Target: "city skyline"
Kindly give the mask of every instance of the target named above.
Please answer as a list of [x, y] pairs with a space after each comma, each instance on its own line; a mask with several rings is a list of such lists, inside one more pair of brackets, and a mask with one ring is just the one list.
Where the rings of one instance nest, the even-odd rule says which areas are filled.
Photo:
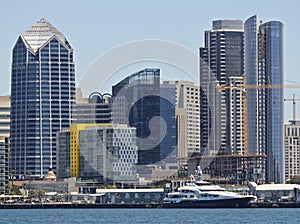
[[258, 1], [216, 0], [211, 2], [172, 0], [145, 2], [133, 0], [124, 3], [120, 0], [80, 2], [48, 1], [42, 4], [34, 0], [19, 2], [13, 0], [0, 8], [2, 36], [0, 44], [0, 208], [163, 208], [287, 208], [300, 207], [300, 117], [300, 79], [297, 72], [300, 29], [296, 29], [299, 16], [297, 10], [299, 3], [293, 0], [287, 3], [279, 0]]
[[[19, 74], [16, 73], [17, 69], [18, 63], [24, 59], [23, 57], [24, 57], [22, 53], [23, 49], [24, 48], [22, 44], [17, 44], [13, 52], [14, 52], [14, 56], [12, 63], [12, 75], [11, 82], [12, 105], [16, 104], [17, 100], [14, 97], [19, 94], [22, 100], [22, 104], [26, 106], [23, 108], [29, 108], [31, 104], [26, 102], [29, 98], [24, 97], [22, 86], [20, 87], [16, 84], [19, 81], [16, 79], [20, 79], [24, 77], [17, 77]], [[26, 32], [23, 34], [24, 44], [26, 46], [30, 46], [32, 52], [31, 53], [35, 54], [39, 47], [43, 45], [47, 38], [41, 37], [45, 34], [39, 34], [38, 33], [39, 37], [33, 37], [31, 33], [35, 33], [35, 28], [30, 31], [31, 32]], [[236, 76], [236, 75], [241, 76], [244, 73], [243, 68], [244, 68], [243, 63], [239, 63], [236, 59], [233, 62], [237, 64], [233, 67], [236, 67], [237, 70], [237, 75], [235, 70], [233, 70], [226, 74], [226, 78], [233, 75]], [[232, 29], [236, 29], [243, 30], [243, 25], [241, 22], [242, 20], [238, 18], [239, 19], [227, 20], [229, 19], [215, 20], [211, 20], [215, 22], [218, 21], [236, 21], [236, 22], [240, 21], [240, 23], [241, 24], [236, 24], [236, 26], [232, 27]], [[107, 73], [101, 73], [102, 72], [101, 68], [99, 68], [101, 69], [96, 71], [95, 75], [101, 76], [113, 76], [116, 74], [112, 73], [113, 74]], [[60, 32], [54, 29], [52, 29], [52, 30], [57, 37], [58, 39], [56, 40], [63, 40], [64, 38]], [[221, 28], [215, 28], [215, 27], [212, 29], [224, 29], [228, 26], [230, 26], [230, 24], [216, 24], [216, 25]], [[43, 89], [40, 89], [34, 94], [39, 95], [40, 93], [42, 100], [43, 98]], [[238, 43], [243, 43], [243, 41], [240, 37], [240, 41], [236, 42], [236, 39], [232, 40], [232, 43], [239, 45], [237, 47], [241, 44]], [[224, 125], [223, 129], [223, 135], [229, 129], [228, 124], [226, 124], [226, 128]], [[240, 57], [237, 55], [233, 55], [232, 59], [233, 58], [240, 58], [242, 62], [243, 60], [243, 52]], [[24, 115], [17, 115], [13, 113], [12, 112], [12, 117], [17, 116], [22, 119]], [[34, 91], [32, 89], [27, 93], [31, 98], [32, 93], [30, 92]], [[36, 60], [30, 57], [29, 57], [28, 61], [33, 61]], [[42, 22], [47, 21], [42, 17], [43, 18], [38, 21]], [[283, 103], [283, 97], [281, 95], [280, 99], [280, 102]], [[80, 80], [80, 73], [77, 77], [78, 83]], [[223, 150], [227, 150], [227, 146], [223, 146], [225, 147], [221, 149]], [[103, 44], [105, 45], [106, 43], [99, 41], [99, 44]], [[69, 47], [71, 48], [68, 42], [64, 43]], [[122, 71], [123, 67], [119, 68], [115, 68], [117, 69], [121, 71]], [[221, 124], [225, 125], [225, 123], [227, 123], [222, 120]], [[204, 46], [205, 48], [207, 40], [205, 39], [204, 43], [205, 42]], [[237, 49], [237, 54], [242, 51]], [[17, 124], [18, 127], [24, 125], [22, 124]], [[204, 32], [208, 32], [208, 29], [204, 29]], [[130, 64], [128, 62], [127, 66], [125, 63], [124, 67], [126, 67]], [[73, 75], [75, 76], [75, 73], [72, 67]], [[71, 80], [75, 83], [75, 77]], [[225, 139], [227, 145], [228, 145], [228, 139]], [[33, 70], [34, 65], [32, 68], [29, 68], [30, 71]], [[73, 63], [73, 52], [71, 57]], [[98, 46], [98, 42], [96, 42], [95, 46]], [[221, 85], [225, 85], [227, 83], [221, 83]], [[201, 51], [203, 47], [200, 47], [200, 53]], [[127, 73], [129, 72], [123, 72], [123, 75]], [[203, 85], [203, 79], [200, 84]], [[131, 52], [127, 52], [128, 56]], [[14, 136], [12, 136], [12, 140], [14, 140]], [[187, 46], [181, 45], [185, 48]], [[198, 45], [203, 46], [201, 43]], [[50, 150], [50, 155], [52, 151], [53, 150]], [[267, 30], [267, 27], [263, 29]], [[154, 62], [156, 58], [153, 58]], [[179, 67], [180, 69], [180, 65], [176, 65]], [[182, 80], [186, 80], [183, 77]], [[279, 84], [283, 84], [281, 81]], [[19, 88], [20, 88], [20, 92], [18, 92]], [[175, 42], [173, 43], [180, 44], [176, 42]], [[277, 21], [281, 19], [276, 19]], [[175, 79], [179, 80], [177, 77]], [[268, 21], [272, 21], [270, 20], [265, 20]], [[166, 40], [169, 41], [173, 41], [171, 40]], [[155, 67], [153, 66], [148, 66], [151, 67]], [[108, 83], [111, 84], [115, 84], [113, 83]], [[177, 6], [177, 2], [175, 5]], [[158, 31], [159, 35], [160, 31]], [[20, 41], [20, 39], [16, 42]], [[15, 57], [16, 53], [17, 57]], [[50, 61], [53, 59], [49, 59]], [[186, 59], [182, 59], [183, 61]], [[20, 74], [22, 75], [22, 71]], [[101, 74], [99, 75], [97, 74], [99, 73]], [[167, 74], [167, 76], [169, 75], [171, 74]], [[284, 23], [279, 22], [282, 24]], [[213, 26], [215, 26], [215, 25], [214, 23]], [[236, 131], [232, 132], [235, 133]], [[118, 60], [117, 57], [116, 60]], [[26, 63], [28, 63], [27, 60]], [[219, 77], [216, 78], [219, 79]], [[100, 82], [99, 85], [101, 85]], [[12, 124], [14, 124], [13, 121]], [[94, 35], [89, 35], [92, 36]], [[202, 65], [201, 68], [203, 67]], [[43, 72], [43, 67], [42, 70]], [[137, 70], [136, 68], [135, 71]], [[30, 88], [32, 87], [27, 87]], [[55, 95], [57, 94], [52, 94]], [[51, 128], [51, 123], [50, 126]]]
[[[202, 42], [202, 31], [208, 29], [210, 25], [210, 21], [218, 19], [245, 19], [256, 13], [263, 20], [267, 20], [280, 19], [286, 26], [286, 34], [288, 51], [296, 51], [290, 47], [290, 41], [295, 40], [292, 29], [296, 23], [298, 15], [296, 9], [297, 1], [290, 1], [289, 4], [285, 4], [280, 1], [272, 1], [272, 11], [269, 7], [269, 1], [262, 2], [258, 1], [246, 2], [240, 3], [233, 0], [225, 2], [221, 1], [207, 2], [203, 4], [193, 1], [188, 5], [183, 2], [173, 2], [168, 1], [159, 4], [149, 3], [140, 3], [132, 0], [130, 4], [117, 1], [107, 2], [90, 2], [90, 4], [77, 3], [67, 6], [76, 12], [84, 11], [79, 6], [86, 6], [85, 17], [77, 18], [76, 13], [67, 15], [62, 13], [67, 3], [62, 3], [62, 9], [53, 14], [54, 4], [44, 7], [31, 1], [24, 3], [22, 2], [17, 5], [21, 8], [13, 8], [21, 13], [16, 16], [10, 13], [14, 6], [14, 2], [8, 2], [3, 5], [1, 15], [8, 19], [2, 20], [0, 24], [1, 28], [12, 24], [15, 26], [9, 28], [3, 39], [4, 43], [1, 43], [0, 47], [7, 55], [1, 57], [9, 64], [0, 70], [2, 74], [9, 72], [11, 54], [9, 50], [15, 41], [19, 30], [24, 30], [28, 26], [42, 17], [44, 17], [61, 30], [65, 30], [66, 36], [76, 36], [72, 42], [72, 46], [82, 53], [77, 53], [76, 60], [80, 61], [78, 67], [78, 76], [82, 75], [87, 66], [98, 56], [106, 51], [122, 43], [139, 39], [162, 39], [177, 42], [197, 52], [197, 48]], [[84, 44], [91, 47], [93, 43], [79, 43], [89, 40], [88, 36], [83, 36], [87, 33], [96, 36], [100, 31], [107, 31], [106, 37], [100, 37], [103, 43], [93, 49], [92, 48], [82, 49]], [[141, 17], [136, 21], [135, 16], [130, 14], [134, 9], [138, 15], [143, 13], [137, 9], [148, 9], [156, 8], [156, 18], [152, 20]], [[101, 20], [111, 13], [113, 9], [121, 15], [124, 21], [120, 22], [117, 18], [111, 18], [111, 21], [105, 20], [105, 22]], [[127, 29], [131, 31], [119, 36], [113, 35], [118, 28]], [[214, 9], [214, 14], [209, 10], [198, 13], [201, 8], [211, 8], [219, 3], [220, 7]], [[184, 34], [173, 35], [179, 28], [191, 31]], [[181, 12], [188, 17], [185, 18], [176, 18], [176, 13]], [[24, 8], [32, 9], [37, 14], [28, 14]], [[168, 7], [169, 18], [165, 18], [165, 11]], [[152, 28], [156, 26], [160, 29], [153, 31], [146, 27]], [[139, 27], [140, 23], [145, 23], [145, 28]], [[99, 31], [94, 29], [99, 22]], [[82, 27], [82, 33], [76, 26]], [[10, 91], [1, 92], [2, 95]], [[162, 30], [165, 25], [168, 29]], [[92, 54], [83, 56], [88, 52]], [[154, 23], [158, 20], [161, 24]], [[292, 57], [287, 54], [288, 58], [292, 59]], [[122, 7], [127, 9], [125, 13]], [[95, 12], [101, 12], [96, 15]]]
[[[88, 4], [77, 2], [70, 5], [61, 1], [59, 10], [52, 1], [47, 7], [34, 3], [37, 1], [19, 2], [16, 8], [14, 2], [6, 2], [1, 9], [1, 15], [4, 19], [0, 23], [1, 29], [6, 31], [0, 44], [0, 73], [3, 81], [0, 85], [0, 95], [9, 95], [9, 89], [11, 66], [11, 50], [20, 30], [25, 30], [31, 24], [44, 17], [60, 30], [64, 30], [67, 37], [72, 37], [71, 45], [77, 50], [75, 54], [77, 84], [87, 68], [98, 56], [115, 47], [127, 42], [144, 39], [160, 39], [174, 42], [183, 45], [198, 55], [198, 47], [202, 46], [203, 40], [202, 32], [209, 29], [211, 20], [222, 19], [239, 19], [244, 20], [252, 15], [257, 14], [259, 18], [265, 21], [274, 20], [281, 20], [285, 25], [285, 79], [300, 82], [300, 78], [296, 76], [297, 56], [300, 46], [295, 45], [299, 31], [296, 28], [298, 15], [297, 10], [297, 1], [290, 1], [288, 5], [281, 1], [272, 1], [272, 11], [269, 6], [270, 1], [263, 1], [240, 2], [232, 0], [233, 1], [216, 1], [203, 3], [192, 0], [188, 5], [183, 2], [166, 1], [162, 2], [141, 3], [137, 1], [132, 1], [128, 3], [116, 1], [109, 2], [92, 2]], [[155, 17], [143, 16], [145, 11], [155, 11]], [[286, 96], [291, 98], [291, 94], [297, 90], [286, 90]], [[67, 14], [63, 13], [66, 7], [75, 13]], [[28, 14], [24, 7], [36, 13]], [[216, 8], [215, 4], [221, 6]], [[78, 14], [83, 15], [77, 18]], [[10, 13], [14, 11], [19, 13]]]

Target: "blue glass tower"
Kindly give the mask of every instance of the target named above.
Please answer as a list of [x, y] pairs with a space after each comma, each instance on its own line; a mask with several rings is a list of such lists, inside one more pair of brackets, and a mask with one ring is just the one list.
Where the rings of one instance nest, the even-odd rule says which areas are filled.
[[64, 128], [68, 128], [73, 119], [72, 113], [75, 103], [75, 76], [73, 56], [73, 50], [65, 37], [54, 27], [44, 19], [41, 19], [19, 37], [13, 49], [11, 81], [11, 146], [10, 169], [15, 170], [17, 174], [26, 174], [29, 170], [32, 176], [41, 177], [46, 174], [51, 165], [55, 171], [56, 165], [56, 132]]
[[[257, 50], [257, 20], [256, 16], [252, 16], [252, 17], [246, 20], [244, 24], [244, 39], [245, 45], [244, 43], [245, 53], [245, 71], [246, 75], [245, 76], [246, 84], [251, 85], [258, 85], [258, 81]], [[247, 130], [248, 136], [248, 154], [257, 154], [262, 153], [261, 150], [262, 146], [258, 147], [258, 125], [264, 126], [262, 122], [258, 122], [258, 118], [257, 114], [258, 108], [258, 103], [257, 99], [258, 95], [258, 89], [247, 89], [247, 109], [248, 111], [247, 116], [248, 120], [247, 124], [248, 132]], [[263, 142], [260, 143], [263, 144]]]
[[[267, 127], [266, 127], [267, 165], [267, 179], [271, 182], [280, 183], [284, 182], [283, 150], [283, 127], [284, 123], [283, 116], [283, 88], [266, 89], [267, 96], [266, 101], [266, 121]], [[283, 85], [283, 23], [276, 21], [270, 21], [260, 25], [259, 30], [259, 40], [261, 52], [259, 52], [258, 59], [260, 67], [259, 70], [259, 75], [262, 79], [266, 79], [265, 83], [268, 83], [272, 85]]]
[[[253, 154], [267, 154], [265, 167], [266, 173], [265, 178], [267, 182], [271, 182], [282, 183], [284, 171], [283, 162], [283, 89], [279, 88], [268, 89], [264, 88], [247, 89], [248, 127], [248, 153]], [[244, 23], [245, 35], [245, 76], [247, 85], [283, 85], [283, 23], [276, 21], [264, 22], [257, 22], [257, 16], [252, 16]]]

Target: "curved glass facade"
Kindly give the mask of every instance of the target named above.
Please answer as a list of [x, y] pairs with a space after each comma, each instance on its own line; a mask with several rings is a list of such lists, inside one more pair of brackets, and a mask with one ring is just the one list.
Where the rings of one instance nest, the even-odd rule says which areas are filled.
[[[267, 131], [266, 135], [267, 139], [266, 143], [267, 147], [267, 168], [268, 180], [278, 183], [284, 182], [283, 149], [283, 89], [281, 88], [267, 89], [267, 113], [266, 117]], [[259, 61], [261, 65], [261, 72], [271, 85], [283, 85], [283, 23], [276, 21], [273, 21], [262, 24], [258, 29], [263, 41], [264, 57]]]
[[[284, 171], [283, 162], [283, 88], [258, 88], [256, 89], [247, 89], [248, 135], [248, 153], [253, 154], [266, 154], [266, 164], [264, 165], [266, 170], [265, 179], [268, 182], [282, 183], [284, 181], [283, 176]], [[283, 24], [277, 21], [263, 22], [257, 23], [257, 16], [252, 16], [244, 23], [245, 35], [245, 76], [247, 85], [283, 85]], [[254, 169], [263, 170], [261, 166]]]
[[161, 148], [160, 144], [161, 140], [160, 131], [160, 121], [152, 118], [160, 117], [160, 70], [153, 68], [147, 68], [127, 77], [112, 87], [113, 102], [112, 109], [112, 118], [113, 123], [127, 124], [132, 127], [136, 127], [137, 143], [139, 151], [138, 156], [138, 161], [139, 165], [144, 165], [153, 164], [161, 161], [160, 155], [161, 153]]
[[[257, 20], [256, 16], [252, 16], [252, 17], [246, 20], [244, 24], [244, 37], [245, 45], [244, 43], [245, 51], [245, 80], [247, 85], [257, 85], [258, 80], [257, 63]], [[248, 153], [253, 154], [258, 154], [258, 137], [257, 128], [258, 122], [257, 124], [258, 119], [257, 112], [257, 89], [247, 89], [247, 108], [248, 112], [247, 116], [248, 138]]]
[[73, 58], [73, 50], [65, 38], [53, 26], [43, 19], [42, 19], [19, 37], [13, 49], [13, 56], [11, 82], [11, 159], [10, 164], [11, 170], [15, 170], [17, 174], [26, 174], [27, 171], [31, 171], [32, 175], [38, 177], [44, 176], [47, 172], [50, 166], [56, 169], [56, 132], [64, 128], [69, 128], [69, 125], [72, 120], [72, 113], [75, 102], [75, 74]]

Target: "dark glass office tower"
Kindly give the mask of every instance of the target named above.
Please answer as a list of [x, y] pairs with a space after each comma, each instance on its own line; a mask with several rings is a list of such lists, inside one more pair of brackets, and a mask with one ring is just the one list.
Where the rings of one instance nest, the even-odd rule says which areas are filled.
[[75, 76], [73, 56], [73, 49], [63, 34], [44, 19], [41, 19], [19, 37], [13, 49], [11, 83], [11, 152], [10, 169], [15, 170], [17, 174], [25, 174], [30, 170], [32, 176], [41, 177], [46, 174], [50, 166], [56, 169], [56, 132], [64, 128], [68, 128], [73, 119], [72, 114], [73, 108], [75, 104]]
[[142, 70], [127, 77], [112, 87], [113, 102], [112, 106], [113, 122], [115, 124], [127, 124], [132, 127], [136, 128], [138, 150], [138, 161], [139, 165], [146, 165], [153, 164], [161, 160], [160, 153], [161, 155], [160, 144], [161, 141], [160, 130], [160, 69], [149, 69], [151, 68]]
[[[282, 183], [284, 174], [283, 159], [283, 88], [257, 88], [247, 90], [248, 126], [248, 152], [252, 154], [266, 154], [266, 181], [271, 182]], [[247, 85], [283, 85], [283, 24], [277, 21], [263, 22], [257, 22], [257, 16], [253, 16], [246, 20], [244, 25], [245, 29], [245, 76]]]

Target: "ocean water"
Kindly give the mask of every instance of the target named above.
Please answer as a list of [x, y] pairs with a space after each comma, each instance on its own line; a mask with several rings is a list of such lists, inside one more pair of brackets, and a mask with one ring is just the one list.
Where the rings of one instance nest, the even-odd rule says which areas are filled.
[[197, 223], [216, 224], [225, 223], [240, 224], [245, 223], [253, 224], [280, 223], [299, 223], [300, 217], [300, 208], [292, 208], [284, 209], [280, 208], [258, 209], [253, 208], [251, 209], [11, 209], [4, 209], [0, 210], [0, 224], [60, 224], [84, 224], [116, 223], [141, 224], [166, 224], [170, 223], [175, 224], [188, 223], [186, 224]]

